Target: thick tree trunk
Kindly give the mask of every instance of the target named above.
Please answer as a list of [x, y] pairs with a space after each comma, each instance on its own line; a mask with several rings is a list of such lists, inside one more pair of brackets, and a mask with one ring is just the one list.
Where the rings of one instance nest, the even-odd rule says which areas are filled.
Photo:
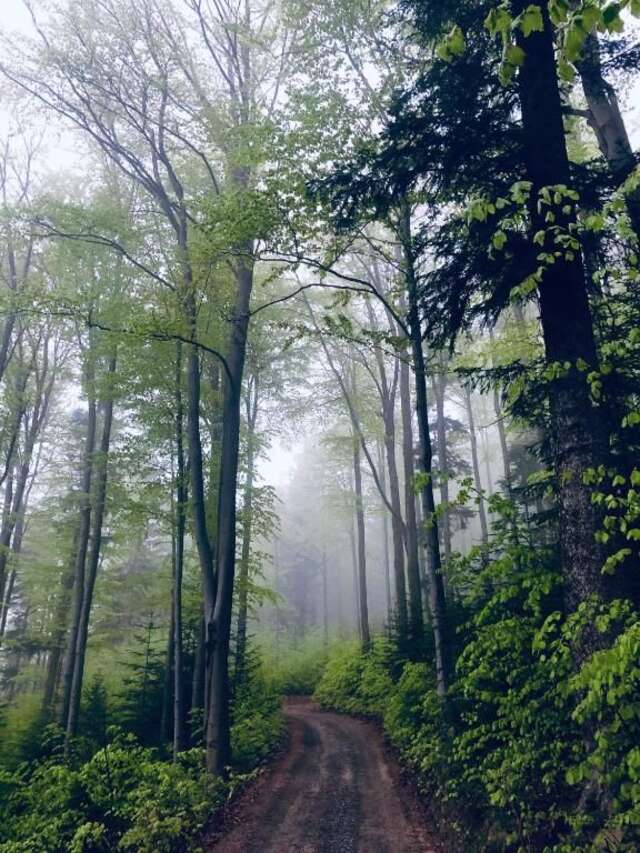
[[481, 530], [481, 537], [483, 545], [488, 543], [488, 526], [485, 505], [485, 500], [483, 492], [480, 471], [479, 459], [472, 398], [470, 389], [466, 386], [464, 391], [471, 450], [472, 466], [475, 485], [478, 495], [478, 508]]
[[[409, 630], [409, 622], [405, 573], [405, 526], [402, 516], [402, 509], [396, 455], [396, 427], [395, 423], [396, 403], [396, 396], [398, 381], [398, 367], [396, 363], [393, 381], [389, 381], [386, 365], [381, 348], [376, 345], [374, 350], [379, 376], [378, 386], [380, 395], [381, 411], [384, 429], [384, 443], [389, 479], [389, 500], [391, 512], [394, 578], [396, 605], [396, 626], [398, 634], [403, 644], [407, 642]], [[419, 632], [422, 614], [420, 609], [419, 613], [413, 613], [415, 625], [410, 628]], [[367, 303], [370, 325], [375, 329], [375, 319], [371, 305]]]
[[416, 509], [414, 478], [415, 473], [411, 394], [410, 385], [410, 368], [407, 360], [403, 357], [400, 364], [400, 391], [402, 426], [402, 442], [403, 456], [407, 567], [409, 587], [412, 639], [418, 643], [422, 641], [424, 633], [424, 627], [422, 603], [422, 589], [419, 559], [419, 542]]
[[[614, 88], [605, 80], [602, 69], [598, 34], [592, 31], [585, 39], [581, 57], [577, 64], [588, 109], [588, 120], [595, 133], [600, 149], [608, 164], [617, 185], [623, 184], [636, 168], [636, 162]], [[636, 235], [640, 241], [640, 187], [626, 194], [627, 211]]]
[[236, 680], [241, 680], [245, 674], [248, 610], [248, 591], [252, 536], [253, 493], [255, 458], [255, 434], [258, 410], [259, 390], [259, 375], [252, 375], [246, 394], [247, 444], [247, 469], [243, 499], [243, 534], [238, 581], [238, 614], [236, 648]]
[[110, 358], [106, 374], [107, 386], [107, 399], [102, 403], [103, 419], [99, 454], [95, 462], [95, 488], [91, 532], [91, 547], [88, 561], [78, 625], [66, 731], [67, 742], [77, 734], [89, 625], [95, 584], [100, 560], [103, 528], [106, 506], [109, 454], [113, 419], [114, 399], [113, 381], [116, 373], [117, 357], [115, 353]]
[[[589, 489], [581, 480], [585, 471], [607, 459], [607, 439], [602, 416], [591, 404], [585, 376], [576, 366], [578, 360], [584, 361], [590, 370], [597, 370], [598, 361], [581, 254], [558, 257], [547, 269], [539, 288], [540, 313], [547, 363], [569, 365], [566, 374], [552, 383], [550, 390], [551, 429], [559, 499], [561, 556], [568, 607], [574, 609], [591, 594], [603, 594], [602, 554], [594, 539], [598, 520]], [[526, 175], [533, 185], [530, 211], [533, 233], [545, 229], [545, 208], [538, 208], [538, 193], [543, 187], [570, 184], [570, 176], [554, 52], [553, 29], [544, 3], [544, 32], [534, 32], [527, 38], [518, 36], [526, 56], [519, 72], [519, 88], [525, 144]], [[556, 225], [568, 229], [575, 221], [575, 215], [555, 209]], [[580, 654], [587, 654], [597, 646], [596, 630], [584, 637]], [[548, 234], [542, 251], [553, 252], [557, 248]], [[526, 8], [526, 0], [513, 3], [516, 14]]]
[[56, 696], [61, 676], [67, 629], [71, 607], [72, 592], [74, 585], [80, 525], [75, 526], [68, 562], [63, 571], [60, 580], [60, 588], [56, 604], [53, 622], [53, 630], [49, 646], [50, 650], [47, 666], [44, 689], [42, 709], [43, 718], [48, 721], [52, 718], [56, 702]]
[[354, 471], [355, 507], [357, 542], [358, 588], [358, 609], [361, 641], [363, 650], [368, 651], [371, 644], [368, 609], [365, 524], [363, 497], [360, 446], [359, 438], [354, 427], [353, 434], [353, 463]]
[[186, 747], [185, 726], [183, 675], [184, 666], [183, 655], [182, 586], [188, 493], [184, 448], [184, 414], [182, 390], [183, 371], [182, 356], [182, 347], [179, 341], [176, 346], [175, 401], [176, 482], [175, 487], [175, 529], [174, 534], [172, 586], [173, 630], [173, 756], [175, 761], [178, 754]]
[[[236, 502], [240, 425], [241, 395], [250, 311], [250, 302], [253, 283], [253, 268], [250, 261], [238, 259], [236, 271], [236, 298], [231, 325], [230, 339], [227, 351], [227, 371], [224, 384], [223, 433], [221, 454], [220, 482], [218, 500], [218, 562], [217, 593], [207, 646], [212, 649], [210, 692], [206, 728], [207, 766], [210, 772], [224, 773], [231, 759], [228, 661], [234, 585], [236, 545]], [[243, 253], [248, 259], [253, 251], [252, 246], [246, 246]]]
[[[381, 505], [381, 521], [382, 535], [383, 557], [383, 567], [385, 590], [385, 602], [388, 622], [391, 623], [393, 608], [391, 589], [390, 549], [387, 511], [383, 502]], [[379, 442], [378, 447], [378, 464], [380, 471], [382, 486], [385, 491], [387, 487], [386, 480], [386, 475], [382, 448]]]
[[402, 517], [399, 479], [396, 458], [395, 418], [393, 408], [389, 409], [383, 402], [383, 416], [385, 431], [384, 443], [389, 477], [389, 498], [392, 509], [391, 518], [393, 553], [393, 563], [396, 605], [396, 620], [398, 633], [403, 640], [407, 639], [408, 625], [407, 598], [405, 577], [404, 528]]
[[423, 539], [427, 554], [426, 567], [428, 582], [429, 606], [434, 645], [437, 691], [441, 698], [446, 697], [450, 676], [451, 649], [447, 619], [447, 612], [439, 543], [438, 529], [433, 489], [432, 464], [432, 453], [428, 406], [426, 369], [422, 343], [422, 326], [419, 313], [418, 284], [416, 277], [409, 207], [406, 203], [400, 212], [399, 233], [402, 244], [404, 271], [408, 304], [408, 320], [415, 384], [420, 453], [419, 457], [421, 481], [420, 491], [424, 521]]
[[[201, 665], [203, 669], [202, 684], [198, 684], [201, 670], [195, 666], [191, 715], [192, 719], [192, 731], [200, 725], [197, 712], [203, 703], [202, 732], [206, 732], [212, 686], [213, 624], [217, 590], [217, 571], [214, 559], [214, 544], [209, 533], [205, 494], [203, 457], [200, 422], [201, 376], [200, 358], [197, 343], [197, 306], [192, 270], [187, 260], [186, 235], [183, 250], [183, 281], [184, 289], [183, 308], [189, 327], [190, 337], [194, 342], [189, 348], [187, 362], [187, 425], [186, 429], [191, 492], [191, 506], [194, 536], [200, 565], [204, 604], [203, 612], [204, 630], [203, 652]], [[207, 767], [212, 773], [215, 769], [215, 756], [205, 734], [207, 753]]]
[[451, 523], [449, 505], [450, 500], [449, 479], [449, 467], [444, 407], [445, 403], [445, 394], [447, 379], [442, 361], [440, 359], [440, 373], [434, 377], [433, 385], [436, 404], [436, 432], [439, 466], [440, 490], [441, 502], [443, 506], [441, 517], [441, 526], [445, 560], [450, 560], [452, 553], [452, 542]]
[[85, 384], [88, 401], [88, 409], [80, 493], [79, 523], [75, 551], [75, 561], [73, 573], [73, 600], [65, 655], [62, 672], [62, 691], [58, 717], [59, 724], [66, 729], [68, 721], [79, 625], [81, 617], [85, 584], [85, 572], [91, 526], [92, 503], [91, 498], [97, 426], [97, 409], [95, 395], [95, 348], [91, 337], [85, 372]]

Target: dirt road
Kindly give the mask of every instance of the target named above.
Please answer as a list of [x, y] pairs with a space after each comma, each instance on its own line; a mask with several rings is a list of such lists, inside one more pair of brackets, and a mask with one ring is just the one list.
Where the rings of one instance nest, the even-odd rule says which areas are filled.
[[288, 701], [285, 710], [290, 729], [290, 747], [254, 786], [249, 787], [234, 804], [225, 835], [207, 848], [210, 853], [362, 853], [436, 853], [437, 849], [429, 838], [421, 811], [414, 794], [402, 780], [398, 766], [385, 751], [381, 735], [373, 724], [341, 715], [321, 711], [308, 700]]

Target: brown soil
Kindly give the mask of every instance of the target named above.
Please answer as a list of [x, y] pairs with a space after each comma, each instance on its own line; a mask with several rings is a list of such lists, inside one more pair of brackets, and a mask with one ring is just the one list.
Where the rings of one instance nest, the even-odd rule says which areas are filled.
[[290, 736], [289, 747], [261, 777], [238, 797], [225, 821], [225, 832], [221, 837], [211, 840], [207, 850], [214, 853], [435, 853], [439, 849], [427, 831], [423, 812], [412, 788], [403, 780], [399, 766], [386, 750], [382, 736], [373, 723], [322, 711], [309, 700], [289, 700], [285, 706]]

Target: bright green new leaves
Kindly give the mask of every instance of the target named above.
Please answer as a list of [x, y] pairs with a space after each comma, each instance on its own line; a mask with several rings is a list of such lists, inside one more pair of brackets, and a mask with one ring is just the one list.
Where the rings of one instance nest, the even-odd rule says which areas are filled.
[[462, 55], [465, 51], [466, 45], [464, 34], [460, 27], [456, 25], [452, 29], [437, 47], [436, 52], [437, 56], [442, 60], [446, 62], [451, 62], [457, 57]]
[[542, 32], [544, 29], [544, 23], [542, 13], [540, 6], [534, 5], [529, 5], [515, 20], [513, 24], [514, 28], [520, 28], [526, 38], [534, 32]]
[[525, 50], [515, 43], [515, 34], [519, 30], [528, 38], [532, 33], [544, 31], [544, 22], [540, 6], [531, 4], [519, 15], [515, 19], [511, 15], [508, 4], [504, 3], [498, 7], [492, 9], [485, 20], [485, 26], [492, 35], [499, 35], [503, 42], [503, 54], [500, 69], [500, 78], [503, 85], [507, 85], [511, 82], [517, 68], [523, 64], [525, 57]]
[[[584, 0], [578, 4], [565, 0], [549, 0], [549, 16], [552, 23], [559, 31], [561, 49], [558, 61], [559, 72], [564, 79], [571, 80], [575, 75], [573, 64], [579, 60], [585, 40], [590, 32], [597, 31], [604, 33], [620, 32], [625, 28], [622, 13], [625, 9], [640, 17], [640, 0], [622, 0], [618, 2], [603, 2], [599, 0]], [[515, 45], [515, 34], [519, 30], [527, 39], [532, 33], [544, 31], [544, 19], [541, 6], [532, 3], [514, 19], [510, 10], [510, 3], [504, 2], [489, 12], [485, 20], [485, 26], [492, 35], [500, 36], [503, 41], [503, 59], [500, 70], [500, 81], [505, 85], [510, 84], [516, 70], [524, 61], [525, 51]]]

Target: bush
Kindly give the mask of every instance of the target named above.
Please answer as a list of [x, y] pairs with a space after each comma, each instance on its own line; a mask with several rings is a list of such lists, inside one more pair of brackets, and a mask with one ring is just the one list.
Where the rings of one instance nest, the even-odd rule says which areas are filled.
[[2, 853], [71, 853], [118, 850], [146, 853], [192, 849], [207, 818], [215, 808], [223, 803], [226, 795], [226, 785], [218, 780], [212, 780], [204, 774], [202, 749], [192, 750], [181, 755], [176, 765], [159, 759], [155, 751], [138, 746], [133, 736], [111, 731], [111, 741], [87, 762], [74, 768], [51, 759], [31, 768], [24, 766], [3, 781], [5, 790], [0, 846]]
[[328, 657], [328, 651], [322, 639], [317, 637], [311, 637], [296, 648], [289, 647], [285, 650], [269, 648], [263, 648], [262, 655], [267, 669], [273, 682], [274, 687], [280, 695], [298, 695], [309, 696], [313, 694], [322, 676]]
[[324, 707], [328, 707], [345, 712], [371, 716], [382, 715], [387, 698], [393, 686], [389, 672], [393, 650], [389, 642], [383, 638], [379, 638], [374, 641], [371, 651], [365, 655], [357, 642], [342, 643], [330, 657], [314, 695], [315, 699]]
[[13, 770], [0, 770], [0, 853], [111, 853], [116, 850], [131, 853], [172, 853], [197, 850], [204, 825], [240, 782], [247, 778], [247, 771], [259, 764], [279, 743], [283, 730], [280, 699], [274, 684], [268, 680], [262, 667], [256, 666], [237, 692], [233, 704], [232, 745], [235, 764], [229, 781], [214, 780], [204, 772], [204, 752], [200, 747], [180, 754], [176, 763], [163, 760], [159, 750], [142, 746], [134, 735], [112, 726], [102, 747], [87, 758], [87, 738], [79, 738], [67, 762], [62, 753], [63, 733], [55, 726], [48, 726], [37, 741], [41, 759], [20, 764]]
[[284, 721], [281, 711], [281, 697], [273, 680], [267, 679], [264, 669], [261, 665], [251, 675], [249, 682], [241, 685], [236, 693], [233, 709], [233, 723], [231, 731], [232, 751], [235, 766], [241, 770], [246, 770], [254, 767], [265, 759], [281, 741], [284, 731]]
[[[315, 695], [323, 707], [381, 718], [386, 734], [407, 765], [413, 769], [449, 850], [541, 851], [634, 851], [640, 848], [640, 751], [637, 734], [640, 718], [640, 624], [631, 604], [586, 602], [568, 618], [559, 609], [559, 579], [553, 568], [554, 554], [548, 549], [530, 547], [525, 532], [505, 526], [500, 550], [491, 561], [480, 549], [455, 565], [464, 598], [465, 621], [458, 627], [460, 651], [446, 706], [437, 696], [432, 666], [408, 661], [385, 639], [377, 639], [367, 655], [355, 643], [333, 649]], [[576, 675], [574, 652], [582, 632], [596, 625], [605, 647], [586, 660]]]

